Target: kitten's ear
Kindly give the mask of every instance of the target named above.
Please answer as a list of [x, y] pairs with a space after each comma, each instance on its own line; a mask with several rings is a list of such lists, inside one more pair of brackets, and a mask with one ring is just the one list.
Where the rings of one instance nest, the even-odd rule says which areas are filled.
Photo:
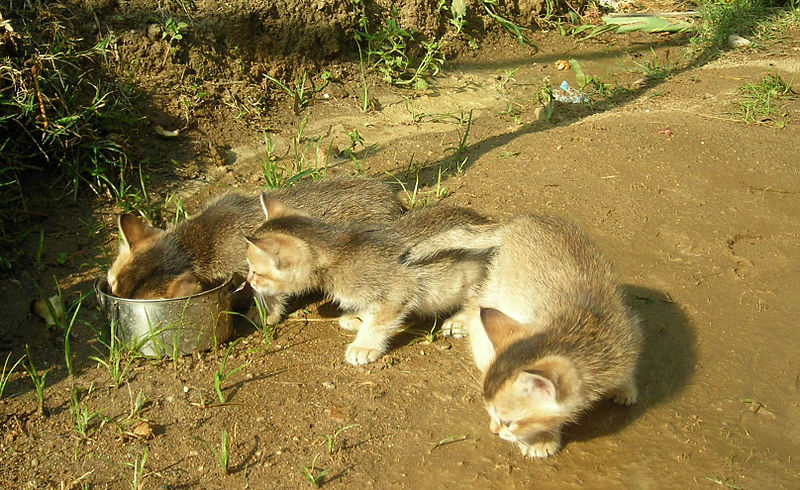
[[262, 193], [260, 196], [260, 201], [263, 212], [267, 221], [291, 214], [289, 209], [292, 209], [279, 200], [267, 197]]
[[553, 355], [539, 359], [521, 373], [515, 382], [519, 384], [520, 388], [524, 387], [531, 396], [537, 396], [556, 401], [560, 401], [575, 394], [579, 388], [581, 383], [577, 369], [571, 360], [563, 356]]
[[121, 250], [133, 250], [146, 239], [159, 235], [162, 231], [143, 222], [140, 217], [132, 213], [127, 213], [119, 216], [118, 220], [118, 224], [121, 241], [120, 246]]
[[525, 336], [525, 331], [522, 325], [498, 310], [490, 308], [481, 308], [480, 313], [481, 321], [489, 339], [493, 345], [496, 353], [498, 354], [510, 345]]
[[247, 238], [251, 245], [256, 248], [269, 260], [276, 269], [284, 269], [303, 266], [311, 263], [312, 259], [310, 248], [306, 242], [296, 237], [280, 234], [272, 234], [259, 238]]
[[525, 370], [518, 375], [514, 382], [514, 388], [527, 399], [536, 402], [555, 402], [559, 399], [557, 385], [543, 373], [537, 371]]
[[261, 206], [267, 221], [286, 216], [301, 216], [308, 217], [309, 215], [302, 210], [292, 207], [277, 199], [266, 197], [268, 196], [262, 193], [260, 197]]
[[202, 292], [203, 288], [201, 282], [193, 272], [189, 271], [183, 273], [170, 283], [166, 292], [167, 297], [172, 298], [183, 297]]

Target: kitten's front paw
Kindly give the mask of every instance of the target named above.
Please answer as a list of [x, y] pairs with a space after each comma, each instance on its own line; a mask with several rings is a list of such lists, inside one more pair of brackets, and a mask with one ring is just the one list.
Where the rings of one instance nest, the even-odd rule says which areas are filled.
[[557, 453], [560, 447], [560, 442], [553, 440], [543, 441], [530, 443], [518, 442], [518, 446], [524, 456], [534, 458], [545, 458], [553, 455]]
[[629, 387], [617, 388], [611, 392], [612, 400], [616, 403], [621, 405], [628, 406], [632, 405], [637, 402], [638, 396], [636, 388], [632, 386], [627, 386]]
[[363, 347], [350, 344], [347, 348], [345, 356], [347, 362], [353, 365], [364, 365], [375, 361], [381, 357], [383, 353], [381, 350], [367, 347]]
[[355, 315], [349, 314], [345, 314], [339, 317], [338, 322], [341, 328], [351, 331], [357, 331], [361, 326], [363, 322], [361, 318]]
[[283, 316], [279, 313], [269, 313], [266, 318], [267, 326], [273, 326], [279, 323]]
[[466, 338], [466, 330], [464, 324], [457, 318], [451, 317], [444, 321], [441, 328], [441, 332], [444, 336], [458, 338]]

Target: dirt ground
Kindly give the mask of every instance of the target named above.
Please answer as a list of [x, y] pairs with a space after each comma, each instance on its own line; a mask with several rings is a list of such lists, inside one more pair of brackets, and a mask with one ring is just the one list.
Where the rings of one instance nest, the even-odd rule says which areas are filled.
[[[205, 199], [231, 188], [255, 192], [263, 184], [264, 130], [268, 130], [279, 156], [287, 155], [302, 118], [307, 117], [305, 137], [321, 137], [331, 152], [329, 172], [362, 172], [394, 181], [389, 172], [411, 190], [419, 174], [418, 202], [442, 200], [498, 217], [547, 212], [577, 221], [612, 259], [643, 322], [646, 342], [639, 369], [640, 403], [628, 409], [604, 402], [567, 430], [562, 452], [545, 460], [525, 460], [513, 446], [491, 434], [466, 341], [406, 333], [382, 361], [358, 368], [344, 362], [344, 350], [352, 335], [325, 318], [329, 308], [316, 302], [279, 326], [276, 338], [267, 351], [259, 333], [240, 324], [229, 366], [249, 365], [223, 384], [229, 403], [217, 405], [213, 380], [223, 352], [198, 354], [173, 361], [135, 360], [123, 386], [112, 387], [107, 370], [88, 358], [100, 348], [89, 328], [80, 323], [71, 341], [77, 373], [70, 379], [64, 366], [62, 333], [50, 331], [27, 308], [38, 293], [32, 279], [50, 291], [54, 275], [70, 300], [88, 290], [115, 253], [114, 208], [87, 201], [62, 204], [43, 225], [47, 238], [40, 263], [0, 284], [6, 307], [0, 318], [0, 355], [21, 354], [27, 343], [39, 369], [49, 368], [45, 395], [46, 417], [37, 414], [35, 392], [21, 368], [11, 377], [0, 405], [0, 487], [13, 488], [131, 488], [135, 463], [147, 452], [142, 488], [310, 488], [302, 467], [313, 467], [326, 488], [668, 488], [722, 485], [731, 488], [791, 488], [800, 480], [800, 371], [797, 279], [800, 275], [800, 138], [797, 100], [786, 102], [786, 128], [780, 129], [771, 121], [746, 124], [734, 118], [738, 87], [776, 72], [787, 80], [800, 79], [800, 32], [794, 29], [758, 49], [728, 53], [713, 62], [692, 63], [685, 57], [686, 37], [620, 36], [582, 43], [551, 33], [535, 33], [542, 50], [533, 52], [502, 36], [458, 57], [421, 93], [372, 85], [378, 110], [361, 113], [355, 91], [357, 76], [346, 71], [297, 116], [283, 98], [265, 114], [242, 113], [224, 104], [201, 106], [177, 140], [163, 141], [149, 133], [135, 135], [141, 157], [151, 158], [149, 192], [160, 206], [169, 194], [180, 196], [191, 214]], [[547, 75], [556, 86], [565, 78], [575, 85], [575, 71], [556, 71], [556, 60], [577, 58], [586, 73], [632, 90], [589, 106], [558, 103], [551, 121], [540, 120], [533, 95]], [[179, 124], [183, 109], [153, 68], [147, 100], [152, 124]], [[78, 436], [68, 402], [73, 387], [78, 387], [91, 410], [103, 413], [91, 421], [87, 437]], [[230, 435], [230, 474], [224, 476], [209, 446], [218, 447], [223, 429]], [[646, 65], [674, 67], [675, 75], [633, 88]], [[358, 167], [342, 151], [356, 128], [367, 146], [355, 148]], [[89, 299], [80, 317], [95, 326], [104, 323], [93, 299]], [[466, 117], [473, 112], [464, 152], [452, 154], [467, 126], [442, 113]], [[140, 391], [148, 401], [135, 417], [127, 417]], [[143, 419], [154, 434], [135, 432]], [[444, 173], [436, 193], [439, 166], [452, 169]]]

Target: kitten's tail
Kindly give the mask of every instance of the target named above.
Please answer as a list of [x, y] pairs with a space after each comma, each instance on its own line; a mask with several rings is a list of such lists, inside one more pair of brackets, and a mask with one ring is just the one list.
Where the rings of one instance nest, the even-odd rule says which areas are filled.
[[479, 252], [498, 247], [502, 242], [501, 226], [495, 222], [491, 224], [466, 225], [450, 229], [419, 241], [411, 247], [400, 257], [400, 261], [406, 265], [412, 265], [429, 260], [443, 253], [460, 251], [469, 252]]

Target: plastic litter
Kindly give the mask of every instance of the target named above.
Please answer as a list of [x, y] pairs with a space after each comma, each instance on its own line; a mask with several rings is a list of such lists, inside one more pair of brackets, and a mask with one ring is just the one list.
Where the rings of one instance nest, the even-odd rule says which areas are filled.
[[563, 81], [559, 89], [553, 89], [553, 97], [556, 101], [576, 104], [583, 103], [588, 103], [589, 100], [587, 96], [578, 90], [570, 86], [570, 85], [567, 81]]

